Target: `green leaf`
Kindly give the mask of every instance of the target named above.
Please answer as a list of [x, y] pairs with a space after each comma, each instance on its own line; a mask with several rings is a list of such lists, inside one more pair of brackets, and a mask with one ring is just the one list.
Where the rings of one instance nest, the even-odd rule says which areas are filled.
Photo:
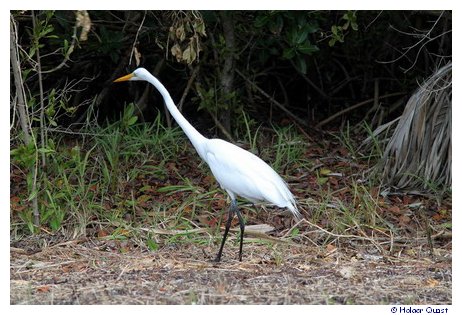
[[37, 196], [38, 192], [38, 190], [36, 189], [32, 191], [29, 196], [27, 200], [30, 201], [31, 201]]
[[452, 224], [451, 222], [447, 222], [445, 223], [439, 224], [438, 227], [441, 228], [446, 228], [450, 229], [452, 228]]
[[355, 22], [351, 22], [351, 28], [355, 31], [359, 30], [358, 29], [358, 24]]
[[331, 28], [332, 33], [335, 35], [339, 34], [338, 33], [338, 26], [334, 25], [332, 25]]
[[319, 177], [317, 180], [318, 184], [320, 185], [324, 185], [326, 182], [327, 184], [327, 182], [329, 178], [327, 177]]
[[129, 126], [133, 126], [131, 125], [135, 124], [138, 119], [138, 116], [133, 116], [128, 120], [127, 125]]
[[146, 244], [151, 251], [157, 251], [159, 248], [159, 244], [155, 242], [155, 241], [151, 239], [147, 239], [146, 242]]
[[270, 32], [274, 34], [279, 34], [283, 28], [284, 22], [281, 16], [277, 14], [276, 19], [274, 19], [270, 22], [269, 27]]
[[298, 38], [298, 32], [296, 28], [292, 28], [289, 32], [287, 38], [288, 42], [290, 46], [296, 46]]
[[135, 108], [134, 104], [132, 103], [130, 103], [126, 108], [124, 115], [127, 117], [129, 117], [133, 116], [133, 115]]
[[55, 215], [57, 216], [50, 221], [50, 226], [53, 231], [57, 231], [61, 226], [62, 220], [61, 216]]
[[33, 69], [26, 69], [22, 71], [22, 73], [23, 81], [26, 81], [29, 75], [32, 70]]
[[290, 236], [298, 236], [300, 234], [300, 230], [298, 228], [294, 228], [294, 230], [293, 228], [290, 234], [292, 235]]
[[312, 45], [308, 43], [302, 46], [299, 46], [297, 50], [301, 53], [308, 55], [310, 55], [315, 52], [319, 51], [319, 49], [316, 45]]
[[54, 27], [52, 25], [48, 25], [47, 27], [40, 32], [40, 37], [44, 37], [45, 36], [53, 31], [54, 31]]
[[256, 17], [254, 24], [255, 27], [260, 28], [267, 24], [269, 20], [269, 16], [267, 15], [260, 15]]
[[28, 55], [31, 59], [35, 54], [36, 48], [36, 47], [34, 44], [30, 49]]
[[65, 55], [67, 52], [69, 47], [69, 43], [67, 39], [64, 39], [63, 46], [63, 50]]
[[56, 152], [54, 150], [47, 148], [39, 148], [37, 151], [40, 153], [46, 153], [44, 154]]
[[[12, 159], [18, 163], [20, 163], [26, 167], [31, 167], [35, 164], [36, 158], [35, 144], [32, 140], [27, 146], [23, 145], [11, 150], [10, 153]], [[31, 172], [27, 174], [29, 175], [33, 174]]]
[[22, 149], [20, 148], [14, 148], [16, 149], [11, 149], [10, 152], [10, 156], [12, 157], [19, 156], [22, 151]]
[[305, 28], [309, 34], [317, 32], [319, 30], [319, 26], [318, 26], [317, 22], [310, 22], [305, 25]]
[[306, 41], [308, 34], [308, 30], [306, 29], [298, 33], [297, 44], [301, 44]]
[[295, 55], [295, 49], [293, 48], [284, 48], [282, 58], [287, 59], [292, 59]]
[[319, 173], [324, 176], [327, 175], [331, 174], [332, 172], [330, 169], [322, 168]]
[[352, 29], [356, 31], [358, 30], [357, 18], [356, 13], [355, 11], [349, 11], [342, 16], [342, 17], [346, 22], [343, 26], [343, 30], [346, 30], [351, 26]]

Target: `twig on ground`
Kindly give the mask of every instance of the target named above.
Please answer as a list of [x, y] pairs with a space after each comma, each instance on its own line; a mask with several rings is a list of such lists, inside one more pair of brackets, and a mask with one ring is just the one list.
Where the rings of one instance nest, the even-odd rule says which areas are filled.
[[116, 281], [119, 281], [120, 279], [127, 269], [131, 264], [132, 263], [128, 263], [122, 270], [118, 277], [117, 277]]

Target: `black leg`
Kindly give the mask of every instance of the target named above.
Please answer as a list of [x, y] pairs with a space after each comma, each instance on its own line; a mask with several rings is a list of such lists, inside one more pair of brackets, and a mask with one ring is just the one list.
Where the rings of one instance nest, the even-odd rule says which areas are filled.
[[235, 211], [239, 220], [240, 228], [240, 246], [239, 257], [239, 261], [242, 261], [243, 240], [244, 235], [245, 225], [243, 218], [237, 206], [235, 209]]
[[225, 227], [225, 231], [223, 237], [219, 251], [215, 259], [215, 262], [219, 262], [221, 259], [223, 249], [231, 224], [232, 220], [234, 216], [235, 209], [237, 209], [237, 205], [235, 200], [232, 200], [231, 203], [228, 214], [228, 219]]

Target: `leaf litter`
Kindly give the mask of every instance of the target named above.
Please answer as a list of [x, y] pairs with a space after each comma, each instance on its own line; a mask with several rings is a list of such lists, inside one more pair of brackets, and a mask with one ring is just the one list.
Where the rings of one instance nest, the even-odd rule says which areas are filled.
[[[181, 164], [171, 161], [166, 163], [165, 177], [139, 175], [134, 182], [125, 183], [118, 198], [122, 200], [135, 200], [134, 212], [127, 217], [133, 222], [146, 222], [145, 227], [131, 228], [100, 223], [86, 228], [86, 234], [73, 239], [63, 232], [26, 236], [10, 242], [10, 304], [452, 304], [452, 235], [450, 228], [452, 203], [450, 198], [436, 201], [423, 195], [382, 194], [381, 187], [370, 187], [368, 193], [374, 201], [376, 213], [391, 229], [355, 222], [354, 215], [351, 223], [339, 230], [336, 226], [335, 215], [345, 210], [345, 205], [354, 204], [356, 212], [362, 205], [354, 186], [368, 169], [366, 165], [347, 159], [348, 151], [331, 141], [323, 149], [316, 145], [307, 148], [305, 156], [314, 162], [312, 169], [294, 168], [286, 175], [304, 213], [305, 219], [297, 223], [284, 213], [245, 207], [247, 226], [243, 262], [237, 262], [238, 224], [233, 220], [232, 237], [228, 240], [221, 264], [212, 262], [221, 238], [220, 229], [227, 213], [215, 210], [227, 208], [226, 195], [219, 190], [213, 178], [197, 166], [198, 161], [193, 152], [185, 152]], [[170, 204], [169, 212], [183, 211], [182, 217], [188, 224], [184, 227], [167, 222], [153, 227], [148, 221], [157, 215], [153, 210], [155, 204]], [[202, 204], [206, 210], [180, 202], [209, 191], [215, 191]], [[23, 211], [24, 203], [17, 197], [19, 188], [15, 188], [10, 197], [13, 212]], [[424, 226], [418, 212], [423, 206], [426, 210], [431, 224]], [[119, 206], [115, 200], [105, 200], [104, 208], [110, 211]], [[139, 233], [150, 236], [148, 245], [132, 235]], [[185, 185], [184, 178], [191, 180], [190, 186], [180, 189], [168, 189]], [[326, 156], [322, 152], [338, 152]], [[12, 180], [18, 181], [17, 171]], [[189, 234], [195, 241], [185, 239]]]

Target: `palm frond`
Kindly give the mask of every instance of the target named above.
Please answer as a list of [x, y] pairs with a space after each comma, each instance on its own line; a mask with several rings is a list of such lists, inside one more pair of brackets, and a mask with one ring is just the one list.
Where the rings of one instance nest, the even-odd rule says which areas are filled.
[[[452, 107], [452, 63], [450, 62], [438, 70], [417, 89], [407, 103], [391, 138], [386, 147], [382, 158], [375, 168], [377, 172], [383, 174], [383, 179], [386, 184], [402, 189], [428, 189], [430, 185], [435, 186], [450, 186], [452, 178], [452, 136], [451, 129]], [[376, 133], [382, 132], [386, 129], [382, 126], [377, 128]]]

